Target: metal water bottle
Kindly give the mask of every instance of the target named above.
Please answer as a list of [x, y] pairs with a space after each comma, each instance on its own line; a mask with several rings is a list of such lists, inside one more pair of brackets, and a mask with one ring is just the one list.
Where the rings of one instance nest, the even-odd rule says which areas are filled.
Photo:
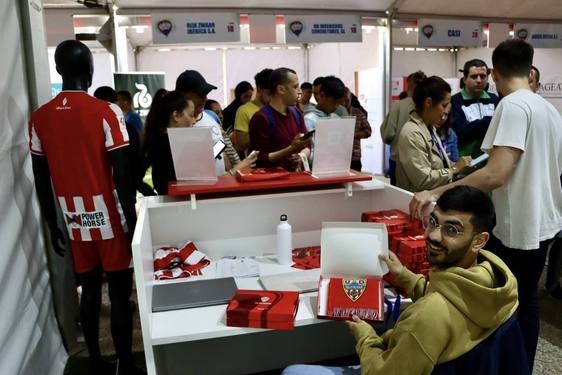
[[277, 227], [277, 260], [279, 264], [286, 265], [292, 264], [292, 230], [291, 226], [287, 221], [287, 215], [283, 214], [280, 218], [280, 222]]

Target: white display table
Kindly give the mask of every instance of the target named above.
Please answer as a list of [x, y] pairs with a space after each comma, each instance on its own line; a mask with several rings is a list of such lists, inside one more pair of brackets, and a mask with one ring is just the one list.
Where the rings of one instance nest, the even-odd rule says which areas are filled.
[[[316, 297], [314, 293], [301, 295], [294, 331], [277, 331], [260, 329], [227, 327], [225, 323], [226, 305], [152, 313], [153, 268], [153, 249], [159, 246], [182, 243], [189, 239], [213, 261], [227, 255], [259, 257], [261, 276], [300, 270], [276, 264], [273, 257], [266, 255], [275, 253], [275, 231], [281, 214], [287, 214], [293, 229], [293, 247], [319, 245], [322, 221], [359, 221], [363, 211], [397, 208], [407, 211], [412, 194], [374, 180], [369, 182], [354, 183], [352, 192], [346, 188], [203, 200], [198, 201], [195, 210], [187, 199], [164, 197], [143, 198], [133, 241], [133, 256], [140, 317], [148, 374], [241, 374], [281, 368], [290, 364], [324, 360], [354, 354], [354, 341], [343, 323], [316, 319]], [[236, 278], [239, 289], [263, 289], [257, 278]], [[213, 277], [214, 263], [205, 270], [206, 277]]]

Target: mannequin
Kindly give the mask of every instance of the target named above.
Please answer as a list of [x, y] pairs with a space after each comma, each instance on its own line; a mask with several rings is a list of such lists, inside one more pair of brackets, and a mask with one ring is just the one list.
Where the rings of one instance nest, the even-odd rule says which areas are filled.
[[[63, 79], [63, 91], [55, 98], [34, 112], [30, 121], [30, 144], [35, 182], [42, 213], [48, 225], [53, 249], [59, 256], [65, 256], [63, 231], [57, 226], [56, 213], [57, 203], [63, 212], [68, 228], [76, 271], [80, 277], [82, 285], [80, 316], [94, 374], [115, 373], [115, 365], [102, 359], [99, 346], [99, 316], [101, 305], [102, 273], [106, 271], [111, 308], [111, 331], [118, 360], [118, 374], [137, 373], [132, 363], [132, 312], [129, 299], [132, 291], [132, 270], [128, 267], [131, 257], [130, 240], [134, 231], [136, 219], [134, 196], [128, 173], [128, 137], [120, 111], [88, 95], [87, 90], [92, 83], [93, 61], [91, 51], [82, 43], [73, 39], [60, 43], [55, 52], [56, 69]], [[70, 156], [61, 155], [60, 150], [67, 151]]]

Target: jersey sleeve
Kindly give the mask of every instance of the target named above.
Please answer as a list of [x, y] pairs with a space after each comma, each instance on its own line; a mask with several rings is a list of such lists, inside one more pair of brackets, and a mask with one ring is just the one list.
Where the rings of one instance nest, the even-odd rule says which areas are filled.
[[29, 122], [28, 126], [29, 136], [29, 145], [31, 153], [37, 155], [44, 156], [44, 154], [41, 142], [37, 134], [34, 122], [34, 121], [33, 117]]
[[104, 112], [103, 115], [103, 129], [105, 137], [105, 146], [107, 151], [111, 151], [129, 144], [129, 137], [123, 115], [119, 107], [114, 104], [110, 104]]

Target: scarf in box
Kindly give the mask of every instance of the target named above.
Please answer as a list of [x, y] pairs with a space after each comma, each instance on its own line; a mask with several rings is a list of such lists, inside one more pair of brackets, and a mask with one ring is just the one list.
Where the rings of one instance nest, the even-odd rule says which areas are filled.
[[365, 320], [384, 320], [384, 308], [382, 300], [383, 293], [382, 286], [382, 280], [378, 279], [367, 279], [363, 278], [357, 279], [351, 279], [331, 278], [328, 287], [328, 294], [327, 315], [334, 318], [349, 319], [354, 315]]
[[311, 247], [296, 248], [292, 252], [292, 259], [294, 263], [291, 267], [304, 270], [320, 268], [320, 246], [313, 246]]
[[174, 247], [168, 246], [157, 249], [154, 255], [154, 276], [156, 280], [161, 280], [183, 278], [192, 276], [201, 275], [201, 269], [209, 265], [210, 261], [205, 254], [197, 250], [196, 247], [190, 240], [180, 247]]

